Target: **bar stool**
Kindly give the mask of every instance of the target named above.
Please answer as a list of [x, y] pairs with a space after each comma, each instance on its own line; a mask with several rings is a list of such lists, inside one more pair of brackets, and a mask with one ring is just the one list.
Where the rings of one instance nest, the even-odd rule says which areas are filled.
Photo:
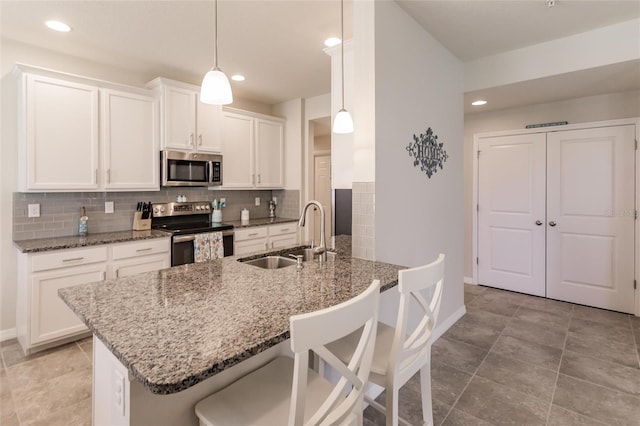
[[[429, 425], [433, 425], [430, 364], [433, 329], [438, 316], [443, 288], [445, 254], [440, 254], [435, 261], [427, 265], [399, 271], [399, 283], [400, 301], [396, 327], [391, 327], [383, 323], [379, 323], [373, 360], [369, 381], [386, 388], [386, 407], [365, 396], [366, 402], [386, 415], [386, 426], [397, 426], [399, 421], [409, 424], [398, 416], [398, 391], [416, 372], [420, 371], [422, 412], [424, 422]], [[344, 362], [348, 362], [353, 355], [357, 342], [357, 332], [329, 345], [328, 349]], [[408, 330], [411, 305], [418, 307], [422, 310], [418, 325], [412, 330]]]
[[[367, 290], [352, 299], [338, 305], [311, 313], [292, 316], [290, 320], [291, 347], [295, 358], [279, 357], [196, 404], [195, 410], [201, 425], [211, 426], [252, 425], [269, 426], [362, 424], [362, 411], [364, 391], [370, 371], [376, 335], [380, 286], [379, 280], [374, 280]], [[351, 333], [358, 334], [353, 357], [349, 363], [344, 363], [327, 350], [326, 345]], [[335, 386], [308, 367], [310, 349], [342, 375]]]

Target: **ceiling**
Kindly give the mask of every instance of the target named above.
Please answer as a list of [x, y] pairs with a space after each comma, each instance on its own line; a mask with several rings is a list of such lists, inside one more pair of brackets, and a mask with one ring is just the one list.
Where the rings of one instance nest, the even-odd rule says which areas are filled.
[[[1, 0], [0, 5], [1, 37], [47, 49], [134, 71], [151, 79], [159, 75], [197, 84], [213, 63], [213, 1], [167, 1], [22, 1]], [[316, 96], [330, 91], [330, 58], [323, 51], [323, 39], [340, 34], [340, 2], [335, 0], [219, 0], [219, 65], [228, 75], [240, 73], [246, 76], [246, 82], [231, 82], [235, 96], [271, 104], [294, 98]], [[463, 62], [640, 17], [640, 1], [589, 1], [557, 0], [554, 8], [547, 7], [546, 0], [483, 1], [479, 0], [438, 1], [397, 0], [401, 7]], [[548, 78], [466, 94], [466, 101], [481, 95], [492, 100], [483, 110], [543, 102], [614, 91], [640, 89], [639, 66], [638, 62]], [[46, 19], [62, 19], [73, 27], [72, 33], [54, 33], [43, 26]], [[351, 38], [352, 0], [345, 0], [345, 38]]]

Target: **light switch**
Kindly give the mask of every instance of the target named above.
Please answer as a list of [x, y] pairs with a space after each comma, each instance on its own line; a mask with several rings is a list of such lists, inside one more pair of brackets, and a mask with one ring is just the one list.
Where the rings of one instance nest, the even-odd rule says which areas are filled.
[[112, 201], [106, 201], [105, 204], [105, 213], [107, 214], [114, 213], [114, 202]]
[[28, 204], [28, 217], [31, 218], [35, 218], [40, 217], [40, 204]]

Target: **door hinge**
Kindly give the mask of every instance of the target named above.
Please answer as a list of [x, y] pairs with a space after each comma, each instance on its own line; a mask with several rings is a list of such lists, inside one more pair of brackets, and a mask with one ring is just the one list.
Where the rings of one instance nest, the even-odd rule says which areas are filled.
[[479, 205], [478, 203], [476, 207], [478, 207], [476, 209], [478, 213], [479, 211]]
[[635, 139], [635, 150], [638, 150], [638, 141], [639, 140]]
[[481, 152], [479, 149], [477, 152], [477, 156], [479, 159], [480, 153]]
[[636, 210], [634, 210], [634, 220], [637, 220], [638, 216], [638, 211]]
[[634, 279], [634, 291], [637, 287], [637, 280]]
[[476, 264], [479, 265], [479, 257], [477, 257], [476, 260]]

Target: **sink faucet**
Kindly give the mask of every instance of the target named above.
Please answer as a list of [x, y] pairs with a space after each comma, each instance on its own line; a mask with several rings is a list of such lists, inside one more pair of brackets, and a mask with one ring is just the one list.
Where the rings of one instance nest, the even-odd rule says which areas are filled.
[[320, 245], [314, 248], [314, 256], [318, 255], [319, 262], [323, 263], [326, 259], [326, 249], [325, 226], [325, 214], [324, 209], [321, 203], [315, 200], [310, 200], [304, 205], [299, 221], [299, 226], [304, 228], [307, 210], [311, 205], [316, 206], [320, 211], [321, 220], [320, 229], [321, 236], [320, 237]]

